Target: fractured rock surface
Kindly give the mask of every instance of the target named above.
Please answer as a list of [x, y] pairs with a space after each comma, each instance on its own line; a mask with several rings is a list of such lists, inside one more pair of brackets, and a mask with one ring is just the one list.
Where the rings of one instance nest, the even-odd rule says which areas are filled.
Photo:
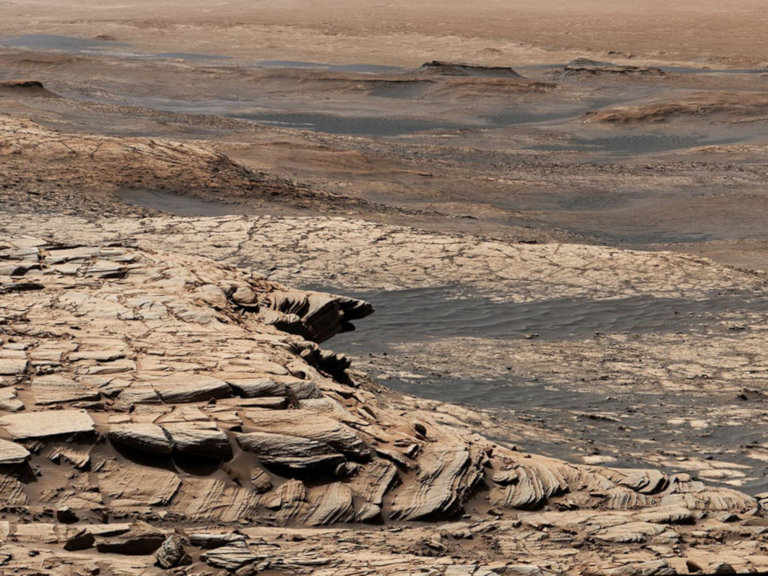
[[[0, 420], [1, 494], [13, 512], [0, 526], [0, 560], [4, 569], [71, 574], [92, 561], [118, 575], [187, 563], [194, 574], [272, 569], [301, 574], [400, 573], [422, 569], [435, 574], [580, 573], [588, 567], [634, 574], [683, 567], [690, 553], [707, 559], [728, 549], [727, 561], [740, 569], [768, 569], [762, 546], [768, 524], [756, 499], [732, 490], [709, 486], [686, 475], [668, 475], [652, 470], [620, 470], [573, 464], [515, 450], [439, 421], [439, 413], [406, 407], [404, 399], [352, 378], [336, 379], [315, 364], [317, 346], [304, 338], [319, 339], [371, 309], [367, 304], [312, 292], [301, 295], [246, 272], [201, 258], [119, 246], [74, 246], [20, 236], [2, 240], [0, 257], [11, 272], [3, 277], [1, 353], [16, 363], [1, 378], [24, 406], [21, 411], [5, 404]], [[271, 320], [274, 312], [293, 316], [306, 328], [288, 333]], [[47, 510], [68, 508], [67, 524], [40, 522]], [[182, 528], [193, 537], [173, 537], [173, 526]], [[322, 526], [363, 523], [354, 529]]]

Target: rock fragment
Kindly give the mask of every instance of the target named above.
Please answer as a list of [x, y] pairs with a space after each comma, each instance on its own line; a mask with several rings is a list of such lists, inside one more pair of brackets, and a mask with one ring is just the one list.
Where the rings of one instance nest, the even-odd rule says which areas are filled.
[[142, 523], [134, 526], [129, 532], [114, 538], [101, 538], [97, 541], [96, 546], [97, 551], [101, 553], [110, 553], [128, 555], [143, 555], [152, 554], [162, 545], [166, 538], [163, 533], [147, 524]]
[[95, 544], [95, 536], [89, 531], [85, 529], [79, 531], [74, 535], [68, 538], [62, 547], [68, 551], [78, 551], [90, 548]]
[[94, 428], [93, 421], [85, 410], [51, 410], [49, 411], [27, 412], [19, 414], [13, 414], [0, 417], [0, 426], [4, 427], [13, 438], [41, 438], [59, 435], [92, 432]]
[[260, 432], [251, 432], [237, 436], [237, 441], [242, 449], [253, 453], [263, 464], [287, 468], [295, 472], [304, 472], [316, 470], [332, 471], [337, 465], [345, 460], [344, 456], [324, 442], [291, 435]]
[[108, 433], [108, 437], [113, 443], [151, 454], [167, 455], [173, 451], [173, 445], [160, 426], [148, 423], [133, 423], [129, 424], [115, 425], [111, 427]]
[[156, 554], [156, 565], [164, 569], [169, 569], [184, 565], [190, 564], [192, 560], [185, 550], [182, 538], [177, 534], [171, 534], [162, 543]]
[[30, 456], [29, 450], [16, 443], [1, 439], [0, 440], [0, 464], [6, 465], [9, 464], [19, 464], [25, 462]]

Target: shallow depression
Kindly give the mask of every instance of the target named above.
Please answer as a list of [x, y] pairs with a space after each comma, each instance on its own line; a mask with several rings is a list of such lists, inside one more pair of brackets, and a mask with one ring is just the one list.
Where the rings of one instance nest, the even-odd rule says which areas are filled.
[[[628, 386], [625, 391], [612, 386], [610, 393], [574, 383], [565, 385], [510, 373], [506, 379], [484, 373], [476, 379], [453, 376], [449, 370], [441, 369], [439, 357], [434, 359], [435, 364], [409, 373], [393, 373], [388, 370], [398, 365], [413, 371], [406, 360], [409, 348], [423, 342], [450, 342], [452, 338], [514, 339], [534, 337], [552, 340], [590, 339], [601, 333], [683, 333], [704, 328], [716, 315], [741, 310], [768, 312], [768, 298], [742, 293], [712, 294], [709, 298], [696, 301], [680, 298], [657, 298], [642, 295], [627, 298], [596, 300], [572, 298], [526, 303], [499, 302], [484, 298], [458, 298], [453, 287], [360, 293], [353, 296], [373, 302], [377, 313], [358, 323], [354, 332], [337, 335], [331, 344], [333, 350], [361, 357], [392, 356], [377, 375], [377, 380], [399, 391], [444, 402], [466, 404], [496, 411], [502, 418], [511, 414], [562, 435], [579, 440], [574, 444], [562, 445], [544, 437], [525, 440], [524, 448], [567, 459], [580, 458], [574, 446], [587, 451], [602, 445], [615, 460], [614, 466], [644, 466], [643, 452], [675, 449], [698, 458], [722, 459], [750, 468], [750, 478], [739, 488], [753, 494], [768, 489], [768, 463], [750, 458], [742, 448], [768, 435], [768, 422], [709, 416], [710, 424], [700, 431], [669, 423], [677, 419], [708, 417], [716, 405], [722, 414], [738, 414], [745, 404], [731, 393], [717, 396], [680, 394], [664, 390], [640, 392]], [[690, 471], [683, 458], [668, 471]], [[374, 360], [373, 371], [382, 367]]]
[[364, 321], [353, 335], [341, 334], [334, 339], [334, 348], [355, 351], [379, 351], [394, 343], [410, 342], [433, 338], [470, 337], [499, 338], [522, 338], [532, 334], [549, 339], [576, 339], [592, 337], [596, 333], [637, 333], [686, 331], [702, 325], [714, 314], [737, 309], [768, 311], [768, 298], [758, 299], [746, 294], [713, 294], [710, 298], [699, 300], [680, 298], [658, 298], [646, 295], [598, 300], [577, 298], [565, 298], [531, 302], [502, 302], [480, 297], [458, 298], [450, 286], [418, 289], [361, 293], [352, 295], [373, 303], [377, 313]]

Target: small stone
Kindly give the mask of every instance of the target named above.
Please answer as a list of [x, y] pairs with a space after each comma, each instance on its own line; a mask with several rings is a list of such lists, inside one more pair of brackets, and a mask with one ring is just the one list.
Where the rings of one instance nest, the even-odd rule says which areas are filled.
[[92, 533], [84, 529], [78, 532], [67, 540], [63, 546], [66, 551], [75, 551], [84, 550], [92, 547], [95, 542], [95, 538]]
[[78, 522], [79, 518], [69, 506], [64, 506], [57, 509], [56, 513], [56, 517], [59, 522], [67, 524]]
[[156, 553], [156, 565], [164, 569], [174, 568], [183, 565], [191, 564], [191, 558], [186, 552], [181, 537], [177, 534], [173, 534], [166, 538]]
[[736, 570], [727, 562], [717, 562], [710, 565], [707, 571], [712, 574], [737, 574]]

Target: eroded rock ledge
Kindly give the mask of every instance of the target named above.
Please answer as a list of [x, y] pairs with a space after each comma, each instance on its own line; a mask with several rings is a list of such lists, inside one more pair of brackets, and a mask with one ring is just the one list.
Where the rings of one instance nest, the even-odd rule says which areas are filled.
[[326, 339], [372, 311], [368, 303], [314, 292], [298, 292], [205, 259], [115, 245], [89, 246], [58, 245], [34, 238], [16, 237], [0, 241], [0, 470], [4, 515], [0, 525], [0, 569], [19, 573], [84, 574], [149, 574], [182, 565], [186, 574], [253, 574], [264, 570], [295, 574], [543, 574], [547, 573], [666, 574], [697, 568], [714, 572], [723, 561], [742, 571], [768, 569], [764, 540], [768, 522], [756, 500], [736, 491], [708, 486], [686, 475], [574, 465], [506, 448], [464, 429], [439, 424], [428, 412], [408, 409], [375, 386], [358, 385], [344, 373], [345, 361], [312, 343]]

